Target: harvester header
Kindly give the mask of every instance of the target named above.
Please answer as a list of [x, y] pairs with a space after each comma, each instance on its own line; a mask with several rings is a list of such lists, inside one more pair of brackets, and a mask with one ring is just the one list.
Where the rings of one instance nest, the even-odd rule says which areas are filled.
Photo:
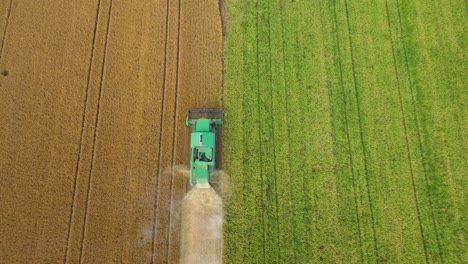
[[223, 123], [224, 115], [224, 111], [220, 109], [189, 109], [187, 113], [186, 120], [186, 125], [188, 126], [192, 125], [196, 123], [198, 119], [193, 117], [204, 117], [205, 119], [209, 119], [210, 123], [212, 123], [216, 125], [222, 124]]

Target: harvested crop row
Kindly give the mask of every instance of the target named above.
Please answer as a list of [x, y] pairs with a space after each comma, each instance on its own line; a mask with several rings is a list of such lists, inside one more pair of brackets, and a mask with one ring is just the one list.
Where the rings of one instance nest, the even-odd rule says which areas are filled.
[[96, 122], [92, 133], [91, 162], [89, 171], [84, 169], [79, 177], [89, 188], [85, 196], [76, 196], [75, 204], [86, 207], [76, 207], [76, 216], [83, 215], [83, 220], [75, 216], [71, 235], [70, 252], [67, 258], [71, 262], [81, 260], [87, 262], [98, 262], [104, 259], [126, 262], [136, 261], [143, 262], [151, 257], [151, 227], [154, 203], [155, 172], [159, 157], [157, 147], [160, 129], [162, 83], [164, 68], [164, 20], [157, 21], [155, 29], [147, 27], [140, 28], [136, 25], [152, 23], [157, 9], [164, 9], [164, 3], [149, 5], [143, 2], [132, 6], [132, 9], [126, 9], [129, 2], [103, 1], [100, 6], [97, 39], [103, 39], [102, 50], [97, 42], [95, 58], [102, 58], [102, 61], [95, 60], [98, 80], [92, 80], [99, 92], [98, 113], [87, 121]]
[[[134, 153], [135, 157], [122, 163], [115, 174], [122, 187], [120, 195], [115, 190], [106, 192], [116, 193], [114, 200], [134, 198], [134, 202], [122, 201], [117, 204], [127, 204], [128, 210], [117, 211], [112, 207], [104, 215], [126, 214], [116, 219], [105, 220], [95, 212], [91, 217], [97, 221], [92, 230], [107, 230], [110, 222], [119, 225], [112, 229], [115, 235], [123, 231], [125, 240], [133, 243], [135, 247], [117, 250], [113, 249], [114, 243], [104, 241], [100, 252], [112, 251], [116, 253], [123, 250], [129, 251], [120, 258], [124, 261], [137, 260], [145, 261], [149, 259], [155, 262], [175, 262], [179, 259], [180, 219], [181, 202], [186, 189], [187, 179], [182, 164], [186, 164], [187, 152], [187, 130], [184, 117], [187, 109], [194, 107], [212, 107], [217, 101], [221, 77], [220, 61], [221, 47], [220, 17], [212, 1], [208, 1], [205, 6], [211, 5], [209, 9], [204, 9], [210, 16], [201, 16], [202, 7], [189, 3], [168, 0], [169, 7], [165, 2], [156, 3], [140, 3], [131, 11], [118, 10], [128, 5], [124, 3], [114, 3], [114, 12], [124, 14], [116, 17], [122, 22], [113, 22], [115, 32], [115, 40], [134, 34], [141, 34], [132, 38], [135, 42], [116, 42], [115, 51], [126, 50], [125, 54], [119, 52], [109, 64], [116, 65], [118, 61], [126, 61], [121, 70], [128, 69], [130, 58], [135, 58], [135, 67], [139, 67], [140, 78], [130, 79], [129, 73], [115, 71], [108, 78], [112, 80], [133, 80], [128, 85], [110, 84], [111, 88], [120, 86], [124, 94], [116, 93], [116, 97], [109, 96], [109, 100], [120, 100], [107, 103], [109, 110], [108, 117], [116, 112], [115, 120], [108, 119], [109, 124], [117, 124], [123, 121], [122, 116], [130, 116], [128, 121], [131, 125], [122, 124], [118, 127], [129, 127], [125, 130], [114, 130], [112, 138], [134, 136], [131, 140], [121, 139], [125, 147], [121, 154]], [[146, 26], [142, 36], [138, 24], [148, 25], [151, 19], [158, 16], [156, 10], [168, 10], [167, 21], [160, 19], [157, 30]], [[116, 149], [102, 154], [101, 161], [107, 172], [111, 169], [105, 165], [119, 153]], [[96, 209], [104, 207], [103, 202], [112, 204], [112, 200], [101, 197], [95, 199]], [[134, 91], [141, 81], [159, 84], [148, 86], [148, 90]], [[89, 260], [103, 259], [101, 255], [90, 249]], [[118, 113], [115, 108], [124, 109], [122, 103], [128, 107], [129, 114]], [[91, 237], [87, 243], [94, 244], [101, 240], [97, 237]], [[160, 111], [156, 114], [144, 110], [149, 108]], [[211, 27], [219, 23], [219, 31], [213, 31]], [[130, 165], [145, 164], [147, 168], [140, 166], [131, 169]], [[147, 126], [161, 120], [163, 125]], [[130, 99], [138, 100], [130, 103], [121, 101]], [[127, 213], [131, 210], [136, 210], [141, 213]], [[207, 44], [201, 46], [198, 38]], [[98, 185], [106, 186], [106, 182], [102, 181]], [[144, 144], [134, 149], [138, 142]], [[154, 65], [165, 68], [153, 69]], [[130, 146], [124, 142], [134, 142]], [[201, 96], [209, 93], [211, 97]], [[156, 145], [146, 144], [153, 141]], [[150, 43], [159, 43], [158, 47]], [[124, 93], [133, 93], [132, 97]], [[151, 132], [148, 136], [143, 131]], [[156, 35], [154, 29], [161, 34]], [[135, 112], [135, 105], [139, 106]], [[95, 235], [102, 235], [96, 231]], [[136, 131], [130, 132], [133, 127]], [[113, 143], [112, 148], [118, 145]], [[157, 36], [161, 39], [153, 39]], [[140, 99], [135, 95], [141, 95]], [[165, 19], [166, 15], [160, 16]]]
[[[30, 263], [39, 262], [48, 263], [63, 259], [66, 251], [77, 165], [76, 160], [83, 157], [79, 147], [85, 140], [82, 135], [84, 128], [82, 122], [85, 114], [84, 103], [87, 96], [94, 23], [97, 5], [88, 1], [78, 1], [68, 4], [52, 2], [47, 5], [39, 5], [33, 1], [0, 1], [0, 43], [1, 47], [0, 76], [0, 118], [2, 125], [0, 132], [0, 165], [1, 169], [0, 192], [1, 205], [0, 210], [0, 261], [7, 263]], [[89, 112], [96, 111], [92, 107]]]
[[[53, 3], [45, 7], [34, 2], [2, 1], [0, 5], [0, 40], [5, 39], [5, 49], [2, 49], [1, 70], [8, 70], [8, 74], [0, 76], [2, 120], [8, 120], [0, 135], [2, 145], [1, 164], [8, 164], [2, 170], [6, 175], [1, 194], [3, 203], [0, 220], [6, 231], [1, 235], [0, 260], [8, 262], [88, 262], [157, 263], [178, 261], [180, 228], [179, 215], [180, 203], [186, 190], [187, 132], [184, 119], [187, 108], [217, 107], [221, 82], [221, 23], [217, 1], [192, 2], [182, 1], [142, 1], [138, 2], [103, 0], [90, 3]], [[30, 248], [33, 243], [35, 249], [29, 254], [20, 254], [24, 248]]]
[[[164, 100], [161, 106], [162, 112], [161, 120], [162, 120], [159, 154], [161, 158], [157, 166], [157, 181], [155, 190], [156, 198], [154, 206], [153, 232], [151, 253], [150, 258], [152, 262], [158, 263], [167, 261], [170, 257], [169, 244], [171, 233], [170, 227], [174, 220], [171, 216], [172, 212], [172, 200], [175, 158], [174, 154], [175, 150], [174, 144], [176, 135], [178, 129], [176, 117], [178, 95], [180, 87], [178, 84], [178, 79], [180, 63], [179, 57], [180, 51], [179, 47], [180, 43], [180, 1], [167, 1], [166, 12], [166, 35], [165, 50], [166, 52], [164, 61], [165, 65], [165, 70], [163, 80], [163, 90], [162, 95]], [[176, 193], [186, 188], [183, 185]], [[178, 241], [172, 240], [174, 245], [178, 244]]]
[[185, 123], [185, 116], [189, 108], [215, 108], [220, 107], [220, 97], [222, 74], [222, 38], [221, 19], [218, 7], [218, 2], [214, 0], [204, 0], [202, 1], [180, 1], [180, 14], [178, 52], [178, 73], [176, 78], [177, 91], [176, 95], [177, 101], [174, 115], [175, 121], [174, 126], [176, 130], [173, 143], [173, 159], [171, 168], [176, 169], [170, 174], [172, 190], [170, 194], [170, 216], [171, 222], [168, 227], [167, 246], [167, 263], [174, 263], [178, 261], [180, 256], [180, 215], [183, 197], [186, 192], [188, 179], [187, 178], [189, 142], [189, 131]]

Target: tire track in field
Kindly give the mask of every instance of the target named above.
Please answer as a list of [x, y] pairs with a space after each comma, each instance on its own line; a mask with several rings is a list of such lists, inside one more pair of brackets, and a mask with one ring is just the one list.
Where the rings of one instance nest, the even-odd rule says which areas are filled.
[[336, 1], [333, 1], [333, 5], [334, 13], [333, 15], [335, 24], [335, 35], [336, 39], [338, 56], [340, 75], [340, 81], [341, 91], [343, 95], [343, 101], [345, 117], [345, 130], [348, 144], [349, 154], [349, 159], [351, 167], [351, 171], [353, 187], [354, 199], [356, 216], [358, 224], [359, 243], [360, 247], [361, 261], [365, 260], [364, 259], [364, 255], [362, 238], [361, 227], [361, 220], [359, 215], [359, 211], [357, 194], [356, 181], [356, 177], [354, 171], [354, 160], [352, 150], [350, 135], [349, 131], [348, 116], [347, 109], [348, 109], [345, 90], [344, 87], [343, 73], [343, 69], [340, 43], [339, 37], [336, 6]]
[[172, 194], [173, 196], [174, 180], [175, 176], [174, 172], [175, 160], [175, 140], [177, 133], [176, 134], [177, 115], [178, 111], [177, 107], [178, 103], [179, 81], [180, 51], [180, 36], [181, 14], [181, 0], [178, 0], [178, 11], [177, 18], [178, 16], [177, 31], [177, 38], [176, 55], [175, 86], [174, 108], [173, 121], [172, 149], [171, 172], [170, 190], [169, 197], [169, 212], [167, 218], [168, 222], [167, 226], [166, 241], [166, 264], [169, 260], [170, 238], [170, 233], [173, 221], [172, 216], [173, 211], [172, 209], [173, 203]]
[[87, 193], [86, 195], [84, 213], [84, 221], [81, 234], [81, 240], [79, 252], [79, 257], [78, 262], [82, 263], [83, 250], [86, 233], [87, 221], [89, 203], [90, 199], [89, 200], [92, 179], [96, 153], [97, 134], [99, 122], [100, 111], [101, 105], [101, 101], [103, 94], [103, 87], [104, 77], [107, 55], [109, 31], [111, 19], [113, 2], [114, 1], [110, 0], [110, 4], [108, 13], [108, 17], [106, 29], [105, 39], [105, 43], [103, 55], [103, 60], [101, 70], [101, 75], [99, 89], [97, 109], [94, 128], [95, 127], [93, 139], [91, 159], [91, 164], [89, 172]]
[[[298, 200], [300, 200], [300, 206], [303, 212], [312, 211], [310, 204], [311, 197], [310, 192], [306, 186], [306, 177], [301, 177], [300, 187], [302, 191], [299, 196]], [[301, 60], [294, 60], [294, 68], [298, 70], [295, 77], [297, 78], [298, 87], [306, 87], [306, 85], [303, 78], [306, 74]], [[300, 222], [303, 226], [306, 232], [313, 233], [312, 228], [310, 224], [313, 221], [309, 215], [302, 214], [302, 218]], [[294, 38], [294, 49], [295, 51], [294, 56], [299, 57], [303, 48], [299, 39], [296, 34]], [[310, 174], [310, 170], [305, 169], [307, 168], [306, 159], [301, 159], [300, 169], [303, 175], [307, 175]], [[305, 252], [308, 250], [313, 246], [308, 239], [304, 241], [305, 246], [301, 247], [307, 255], [310, 252]], [[300, 97], [301, 100], [299, 108], [301, 114], [307, 111], [306, 106], [304, 106], [304, 98]], [[300, 149], [299, 153], [307, 153], [308, 147], [303, 144]], [[306, 135], [306, 132], [304, 127], [302, 127], [301, 132]], [[299, 27], [300, 22], [298, 20], [295, 26]], [[299, 16], [300, 17], [304, 16], [303, 15], [302, 11]], [[293, 12], [298, 12], [295, 8]], [[310, 254], [309, 254], [308, 258], [311, 258]]]
[[155, 224], [153, 234], [151, 263], [168, 263], [170, 258], [171, 248], [170, 242], [171, 230], [171, 226], [173, 226], [173, 218], [171, 217], [172, 203], [172, 195], [174, 192], [174, 169], [176, 148], [175, 144], [175, 136], [178, 132], [177, 127], [177, 121], [176, 110], [179, 98], [178, 94], [179, 86], [179, 68], [180, 22], [180, 9], [181, 1], [167, 1], [166, 28], [165, 59], [165, 64], [164, 105], [161, 113], [162, 117], [162, 134], [160, 150], [160, 159], [158, 169], [157, 182], [158, 188], [156, 198], [154, 217]]
[[8, 28], [11, 15], [12, 6], [13, 2], [13, 0], [10, 0], [10, 2], [7, 11], [7, 15], [5, 25], [3, 32], [3, 38], [0, 47], [0, 63], [1, 63], [3, 55], [5, 45], [6, 41], [6, 36]]
[[[303, 212], [313, 212], [317, 209], [315, 193], [311, 193], [308, 185], [308, 181], [306, 176], [302, 176], [302, 201]], [[299, 86], [303, 88], [300, 92], [310, 91], [306, 85], [307, 75], [308, 73], [304, 70], [307, 63], [303, 61], [305, 57], [301, 60], [296, 60], [296, 69], [300, 69], [297, 75]], [[304, 221], [304, 227], [306, 231], [312, 233], [316, 226], [316, 214], [310, 213]], [[297, 56], [303, 56], [307, 49], [306, 48], [307, 44], [305, 43], [296, 35], [295, 39], [296, 49], [299, 51]], [[302, 98], [301, 107], [301, 115], [304, 115], [310, 111], [310, 107], [307, 105], [308, 101], [307, 98]], [[304, 158], [301, 165], [304, 175], [309, 175], [313, 172], [308, 166], [307, 158]], [[312, 240], [307, 239], [305, 242], [306, 244], [306, 250], [312, 249], [314, 245]], [[305, 17], [303, 8], [299, 10], [294, 10], [299, 17]], [[301, 153], [309, 153], [309, 146], [303, 146]], [[307, 128], [303, 127], [303, 132], [304, 134], [308, 133]], [[302, 30], [300, 21], [299, 20], [297, 26]], [[313, 258], [313, 255], [309, 254], [309, 258]], [[298, 34], [301, 35], [302, 31]]]
[[373, 235], [374, 245], [374, 249], [376, 253], [376, 261], [379, 262], [380, 258], [378, 249], [377, 244], [377, 239], [375, 225], [375, 221], [373, 205], [371, 196], [369, 188], [369, 179], [367, 163], [367, 159], [366, 150], [364, 142], [360, 104], [358, 87], [356, 75], [354, 55], [352, 41], [349, 11], [348, 0], [345, 0], [346, 22], [347, 20], [348, 37], [351, 59], [352, 65], [352, 69], [353, 81], [357, 106], [359, 127], [360, 133], [360, 137], [363, 154], [365, 175], [366, 177], [366, 183], [368, 200], [370, 208]]
[[[258, 5], [259, 1], [256, 0], [256, 40], [257, 66], [257, 103], [258, 101], [257, 108], [260, 120], [261, 120], [260, 97], [260, 70], [259, 63], [260, 59], [259, 48], [259, 9]], [[258, 133], [259, 143], [259, 159], [260, 163], [261, 187], [262, 192], [264, 189], [264, 180], [262, 152], [261, 129], [261, 121], [258, 125], [259, 127]], [[266, 262], [266, 240], [267, 242], [265, 227], [265, 206], [263, 196], [262, 199], [262, 217], [263, 225], [262, 223], [263, 231], [263, 258], [265, 264]]]
[[414, 172], [413, 165], [409, 143], [407, 127], [407, 122], [405, 116], [405, 112], [402, 98], [400, 80], [400, 75], [398, 71], [396, 58], [395, 51], [395, 45], [393, 40], [393, 36], [391, 28], [390, 16], [389, 11], [388, 5], [388, 1], [386, 0], [385, 4], [387, 19], [387, 23], [390, 37], [390, 41], [392, 52], [394, 71], [395, 69], [395, 75], [397, 82], [399, 100], [400, 106], [400, 110], [402, 117], [402, 121], [404, 130], [405, 138], [406, 149], [412, 184], [412, 186], [418, 221], [422, 243], [427, 264], [429, 261], [427, 250], [426, 241], [421, 219], [421, 214], [419, 206], [419, 201], [417, 195], [416, 186], [414, 176]]
[[335, 23], [335, 34], [336, 42], [338, 49], [338, 57], [340, 73], [340, 81], [341, 91], [343, 94], [343, 100], [345, 119], [345, 126], [346, 138], [348, 142], [349, 156], [349, 162], [351, 166], [351, 174], [353, 185], [354, 200], [356, 216], [357, 221], [358, 225], [359, 243], [361, 255], [361, 261], [365, 260], [364, 259], [364, 251], [362, 242], [361, 223], [361, 219], [359, 216], [359, 211], [357, 195], [356, 180], [356, 176], [354, 172], [354, 159], [351, 144], [351, 137], [349, 133], [348, 114], [348, 103], [346, 99], [346, 94], [344, 89], [343, 70], [343, 65], [341, 61], [341, 51], [339, 34], [338, 30], [338, 26], [336, 8], [336, 1], [333, 1], [333, 16]]
[[159, 148], [158, 153], [158, 166], [156, 170], [156, 176], [154, 192], [154, 207], [153, 205], [152, 231], [151, 256], [150, 263], [154, 263], [154, 248], [156, 228], [157, 207], [159, 199], [158, 194], [160, 180], [161, 168], [162, 137], [163, 127], [163, 116], [164, 118], [163, 112], [165, 100], [167, 82], [166, 84], [167, 62], [168, 53], [167, 55], [168, 41], [168, 36], [169, 14], [169, 0], [166, 0], [166, 22], [165, 31], [164, 36], [165, 34], [164, 46], [165, 44], [164, 51], [164, 65], [162, 85], [160, 114], [161, 112], [160, 119], [159, 140], [158, 144]]
[[[418, 113], [415, 100], [413, 88], [413, 80], [411, 77], [411, 73], [409, 68], [408, 55], [405, 43], [403, 43], [403, 50], [405, 65], [408, 75], [408, 79], [411, 95], [411, 101], [414, 109], [416, 129], [418, 141], [418, 146], [421, 153], [421, 161], [423, 169], [426, 190], [429, 190], [429, 182], [427, 173], [426, 166], [425, 167], [426, 162], [424, 154], [422, 140], [420, 131], [420, 127]], [[427, 195], [429, 203], [430, 213], [431, 215], [432, 225], [435, 231], [435, 235], [438, 249], [442, 264], [444, 262], [437, 224], [435, 218], [432, 199], [428, 191]], [[401, 35], [403, 35], [403, 25], [401, 17], [400, 7], [399, 0], [396, 0], [398, 19], [401, 32]]]
[[76, 200], [76, 194], [77, 182], [79, 171], [79, 166], [81, 162], [82, 158], [83, 143], [83, 139], [87, 109], [88, 102], [89, 98], [91, 78], [92, 66], [94, 59], [94, 55], [95, 51], [97, 30], [100, 10], [101, 6], [101, 0], [99, 0], [96, 13], [92, 44], [90, 57], [90, 61], [88, 70], [87, 83], [84, 102], [83, 111], [82, 123], [80, 132], [80, 136], [78, 154], [75, 170], [72, 195], [71, 200], [70, 214], [67, 233], [66, 238], [66, 246], [63, 261], [65, 264], [67, 261], [69, 251], [70, 239], [71, 228], [73, 219]]
[[[280, 14], [282, 38], [282, 51], [283, 59], [282, 57], [283, 75], [283, 85], [284, 91], [286, 98], [290, 98], [287, 87], [286, 76], [286, 63], [285, 58], [286, 54], [285, 49], [285, 43], [284, 34], [285, 36], [283, 10], [280, 10]], [[296, 216], [295, 212], [290, 203], [289, 207], [289, 211], [291, 215], [292, 226], [293, 236], [295, 247], [297, 250], [299, 244], [296, 226]], [[287, 124], [290, 124], [290, 112], [287, 99], [284, 100], [285, 103], [286, 115], [286, 120]], [[292, 163], [290, 154], [288, 154], [288, 167], [289, 175], [291, 175], [291, 171]], [[287, 136], [288, 142], [292, 142], [291, 137], [290, 125], [287, 125]], [[291, 180], [292, 177], [289, 177], [289, 181], [291, 188], [289, 188], [289, 193], [290, 197], [293, 197], [293, 191]], [[293, 251], [294, 261], [297, 261], [297, 257], [296, 250]], [[290, 152], [290, 148], [288, 144], [288, 153]]]
[[[271, 46], [271, 34], [270, 15], [270, 10], [268, 10], [268, 17], [267, 21], [268, 29], [268, 36], [269, 58], [269, 62], [270, 84], [270, 103], [271, 107], [272, 129], [273, 152], [273, 156], [274, 178], [275, 202], [276, 208], [275, 207], [276, 219], [276, 227], [277, 235], [276, 239], [279, 246], [279, 236], [280, 232], [279, 228], [278, 205], [277, 177], [276, 154], [275, 126], [274, 118], [273, 95], [273, 86], [272, 81], [273, 83], [272, 63], [271, 59], [272, 55]], [[280, 259], [281, 252], [281, 248], [278, 246], [277, 261]]]

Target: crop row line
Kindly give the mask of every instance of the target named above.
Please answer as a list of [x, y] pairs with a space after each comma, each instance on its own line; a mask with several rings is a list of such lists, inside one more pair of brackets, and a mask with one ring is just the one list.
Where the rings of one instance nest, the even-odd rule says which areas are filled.
[[[310, 200], [310, 192], [307, 187], [307, 184], [305, 180], [305, 177], [309, 176], [310, 169], [307, 165], [306, 159], [301, 159], [301, 164], [300, 166], [302, 175], [300, 185], [302, 195], [299, 195], [301, 212], [307, 212], [309, 208], [308, 204]], [[294, 60], [294, 68], [298, 70], [295, 74], [295, 78], [297, 79], [298, 87], [305, 88], [306, 84], [303, 77], [308, 75], [305, 73], [304, 66], [301, 60], [298, 59]], [[294, 57], [301, 58], [303, 50], [301, 43], [300, 34], [295, 35], [294, 40]], [[312, 234], [313, 230], [310, 224], [312, 222], [311, 215], [303, 214], [302, 217], [303, 217], [302, 222], [305, 233]], [[313, 245], [309, 240], [305, 240], [304, 246], [300, 249], [305, 250], [300, 253], [305, 253], [308, 255], [304, 258], [311, 258], [310, 252], [308, 252]], [[300, 112], [303, 113], [307, 110], [308, 105], [304, 102], [301, 102], [299, 108]], [[301, 152], [307, 153], [308, 147], [307, 145], [302, 145], [300, 151]], [[293, 10], [295, 11], [299, 11], [300, 13], [299, 17], [304, 17], [303, 9], [299, 7], [299, 10]], [[306, 133], [305, 128], [301, 127], [302, 133]], [[296, 24], [293, 26], [300, 27]], [[301, 23], [297, 20], [296, 23]], [[305, 100], [302, 97], [301, 100]]]
[[[256, 9], [257, 7], [256, 14], [256, 42], [257, 64], [256, 62], [257, 70], [257, 108], [259, 116], [260, 122], [258, 123], [259, 127], [258, 133], [259, 143], [259, 153], [261, 182], [261, 190], [264, 191], [264, 176], [262, 158], [262, 149], [261, 130], [262, 118], [260, 106], [260, 71], [259, 64], [260, 60], [259, 45], [259, 19], [258, 0], [256, 0]], [[263, 221], [262, 225], [263, 233], [263, 258], [265, 264], [266, 262], [266, 242], [267, 240], [265, 227], [265, 202], [262, 197], [262, 221]]]
[[378, 262], [380, 258], [379, 255], [379, 251], [377, 245], [377, 238], [375, 225], [375, 221], [374, 210], [371, 196], [369, 188], [369, 178], [367, 157], [363, 133], [362, 121], [360, 105], [359, 92], [356, 75], [355, 63], [351, 32], [350, 19], [349, 11], [348, 0], [345, 0], [346, 22], [347, 20], [348, 38], [351, 58], [352, 70], [353, 81], [357, 105], [358, 119], [361, 144], [363, 154], [364, 164], [364, 168], [366, 181], [366, 185], [368, 200], [370, 208], [373, 235], [374, 245], [374, 249], [376, 253], [376, 258]]
[[[286, 62], [285, 58], [286, 54], [285, 50], [286, 42], [284, 37], [285, 35], [284, 17], [283, 12], [280, 12], [281, 29], [282, 35], [281, 33], [282, 41], [282, 47], [281, 51], [283, 56], [282, 55], [282, 59], [283, 73], [287, 72], [286, 71]], [[295, 244], [294, 248], [298, 249], [298, 244], [299, 244], [298, 240], [296, 218], [296, 213], [290, 204], [289, 211], [292, 217], [291, 221], [293, 222], [292, 227], [294, 244]], [[289, 181], [289, 193], [290, 197], [293, 197], [293, 192], [292, 183], [291, 179], [293, 176], [291, 172], [292, 162], [290, 153], [288, 153], [288, 166], [289, 176], [290, 174]], [[288, 124], [291, 122], [290, 111], [287, 100], [284, 100], [284, 106], [286, 110], [286, 123]], [[288, 93], [289, 89], [287, 89], [287, 84], [285, 74], [283, 74], [283, 86], [284, 90], [285, 98], [290, 98], [290, 94]], [[287, 138], [288, 142], [292, 142], [291, 137], [291, 129], [289, 125], [287, 125]], [[294, 260], [297, 261], [297, 254], [295, 249], [293, 252]], [[291, 150], [288, 147], [288, 152]]]
[[[426, 190], [429, 190], [429, 183], [427, 171], [426, 166], [425, 155], [423, 150], [422, 139], [420, 129], [421, 131], [418, 114], [413, 88], [413, 81], [411, 76], [411, 72], [409, 67], [408, 56], [406, 45], [403, 45], [403, 53], [404, 57], [405, 65], [408, 75], [408, 81], [410, 90], [411, 98], [411, 102], [414, 110], [416, 130], [417, 138], [418, 142], [418, 146], [421, 153], [421, 162], [422, 164]], [[437, 224], [435, 218], [432, 199], [430, 193], [428, 193], [428, 199], [431, 217], [432, 223], [435, 233], [437, 246], [442, 263], [444, 262], [440, 240], [439, 235]], [[398, 17], [398, 21], [401, 32], [403, 32], [403, 26], [400, 9], [400, 5], [399, 0], [396, 0], [397, 12]], [[466, 4], [467, 0], [465, 0]]]
[[[242, 202], [243, 205], [247, 204], [247, 195], [249, 188], [247, 187], [250, 187], [247, 181], [248, 180], [242, 180], [242, 189], [240, 189], [245, 191], [240, 192], [242, 197], [240, 198]], [[241, 93], [242, 104], [242, 108], [239, 112], [244, 113], [246, 106], [246, 98], [248, 98], [248, 96], [246, 96], [245, 92]], [[242, 49], [242, 67], [245, 72], [245, 58], [248, 57], [247, 53], [247, 49], [243, 48], [245, 49]], [[243, 77], [242, 80], [242, 90], [247, 90], [247, 86], [246, 82]], [[241, 121], [244, 125], [246, 119], [245, 114], [241, 114]], [[247, 12], [242, 13], [242, 23], [245, 23], [246, 18], [245, 17]], [[244, 29], [240, 35], [244, 36], [248, 34], [247, 33], [245, 29]], [[239, 171], [241, 175], [243, 170], [243, 165], [239, 170]], [[243, 140], [244, 138], [244, 133], [240, 133], [242, 138]], [[242, 153], [244, 154], [245, 151], [242, 147]], [[244, 161], [242, 159], [241, 164], [244, 165]], [[228, 89], [225, 90], [228, 91]], [[244, 142], [244, 140], [241, 141]]]
[[351, 139], [349, 130], [348, 117], [348, 105], [344, 88], [343, 71], [341, 48], [338, 29], [337, 15], [336, 6], [336, 1], [333, 1], [333, 14], [335, 25], [335, 35], [337, 46], [338, 57], [340, 77], [340, 81], [341, 91], [343, 95], [344, 114], [345, 116], [344, 120], [345, 126], [345, 130], [347, 142], [349, 156], [349, 160], [351, 168], [351, 172], [353, 188], [353, 193], [355, 206], [355, 210], [357, 221], [358, 227], [359, 241], [360, 249], [361, 261], [364, 261], [364, 257], [362, 237], [361, 228], [361, 221], [359, 213], [358, 203], [356, 182], [356, 178], [354, 170], [354, 161], [351, 143]]
[[[271, 42], [271, 38], [270, 9], [267, 13], [268, 15], [267, 23], [268, 29], [268, 38], [269, 56], [270, 90], [270, 97], [272, 125], [272, 138], [273, 146], [276, 146], [275, 133], [275, 119], [273, 103], [273, 86], [272, 81], [273, 83], [272, 61], [271, 59], [272, 55]], [[273, 180], [275, 195], [275, 205], [276, 223], [278, 223], [278, 197], [277, 182], [277, 178], [276, 149], [277, 148], [273, 147], [273, 161], [274, 176]], [[276, 224], [277, 238], [276, 236], [277, 244], [279, 244], [279, 226], [280, 225]], [[281, 255], [281, 247], [278, 247], [277, 260], [279, 260]]]
[[391, 28], [389, 9], [388, 5], [388, 1], [386, 0], [385, 5], [387, 18], [387, 22], [390, 38], [391, 47], [392, 51], [393, 64], [396, 78], [397, 82], [400, 110], [402, 117], [403, 126], [405, 138], [406, 149], [411, 178], [414, 198], [418, 220], [421, 238], [425, 256], [426, 263], [429, 263], [429, 259], [427, 251], [425, 236], [422, 224], [418, 198], [416, 191], [416, 186], [414, 176], [414, 172], [413, 165], [409, 143], [407, 127], [407, 123], [404, 110], [402, 97], [400, 83], [400, 78], [397, 66], [395, 51], [395, 45], [393, 40], [393, 36]]

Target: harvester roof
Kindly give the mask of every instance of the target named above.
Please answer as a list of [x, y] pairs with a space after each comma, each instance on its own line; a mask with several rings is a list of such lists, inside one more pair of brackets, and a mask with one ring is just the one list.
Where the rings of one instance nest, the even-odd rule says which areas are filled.
[[191, 142], [191, 147], [202, 147], [200, 146], [214, 147], [215, 143], [215, 134], [211, 132], [193, 132], [191, 135], [191, 139], [190, 144]]

